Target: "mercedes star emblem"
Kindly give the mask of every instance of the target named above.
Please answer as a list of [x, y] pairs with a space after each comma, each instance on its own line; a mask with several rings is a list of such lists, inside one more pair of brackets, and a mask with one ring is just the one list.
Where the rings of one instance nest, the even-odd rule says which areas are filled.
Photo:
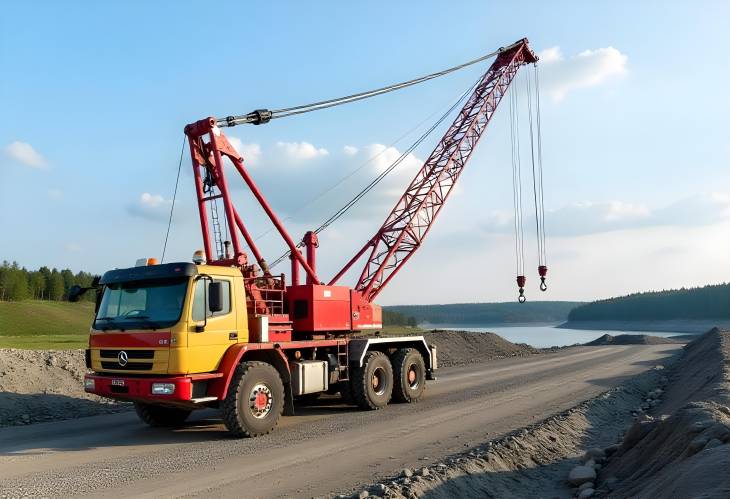
[[123, 351], [120, 351], [118, 355], [118, 362], [120, 366], [124, 367], [128, 362], [128, 356], [127, 352]]

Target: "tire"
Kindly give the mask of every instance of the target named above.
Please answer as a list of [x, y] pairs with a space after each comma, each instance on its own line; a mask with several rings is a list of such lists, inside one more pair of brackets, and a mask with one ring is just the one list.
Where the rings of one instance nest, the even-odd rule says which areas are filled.
[[403, 348], [396, 351], [391, 359], [394, 373], [394, 380], [393, 397], [394, 401], [401, 403], [413, 403], [418, 401], [421, 397], [425, 389], [426, 376], [426, 372], [424, 360], [421, 354], [418, 350], [411, 348]]
[[222, 414], [225, 425], [231, 434], [237, 437], [256, 437], [270, 433], [277, 425], [284, 408], [285, 396], [283, 383], [278, 372], [272, 365], [262, 362], [243, 362], [237, 366], [222, 405]]
[[174, 427], [182, 425], [192, 412], [191, 410], [147, 404], [135, 401], [134, 405], [136, 413], [141, 420], [150, 426], [155, 427]]
[[353, 370], [353, 376], [351, 381], [353, 398], [356, 404], [363, 409], [370, 410], [376, 410], [381, 409], [389, 403], [393, 390], [393, 370], [388, 356], [381, 352], [373, 351], [367, 353], [363, 360], [363, 366]]

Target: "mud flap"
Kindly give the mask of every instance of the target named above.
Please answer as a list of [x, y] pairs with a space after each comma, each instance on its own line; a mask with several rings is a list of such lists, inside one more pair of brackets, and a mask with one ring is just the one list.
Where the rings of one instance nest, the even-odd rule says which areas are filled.
[[283, 413], [284, 416], [295, 416], [293, 397], [291, 383], [287, 383], [284, 385], [285, 391], [285, 399]]

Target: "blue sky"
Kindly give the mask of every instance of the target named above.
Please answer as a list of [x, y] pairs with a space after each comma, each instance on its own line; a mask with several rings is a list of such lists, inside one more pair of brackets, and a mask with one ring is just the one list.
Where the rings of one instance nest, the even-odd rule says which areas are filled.
[[[525, 36], [543, 57], [541, 64], [550, 293], [537, 295], [534, 244], [528, 237], [528, 299], [592, 299], [630, 292], [727, 281], [730, 273], [730, 184], [727, 93], [730, 3], [706, 2], [459, 2], [280, 2], [275, 5], [219, 2], [212, 7], [199, 2], [17, 2], [4, 5], [0, 23], [0, 110], [0, 257], [34, 268], [44, 264], [96, 272], [131, 265], [140, 256], [160, 256], [184, 124], [206, 116], [244, 113], [259, 107], [284, 107], [381, 86], [463, 62]], [[425, 124], [389, 149], [394, 140], [428, 117], [447, 108], [487, 66], [483, 65], [410, 89], [351, 105], [254, 127], [227, 130], [241, 150], [254, 176], [295, 235], [316, 226], [413, 141]], [[508, 111], [502, 106], [424, 247], [380, 297], [382, 303], [433, 303], [514, 299]], [[330, 277], [375, 230], [437, 139], [433, 135], [363, 206], [323, 235], [319, 261], [323, 276]], [[169, 252], [174, 259], [187, 260], [200, 244], [189, 159], [185, 156]], [[242, 188], [235, 189], [241, 212], [257, 235], [269, 228]], [[302, 204], [379, 152], [374, 160], [338, 189], [303, 209]], [[272, 233], [259, 240], [269, 261], [281, 254], [282, 243]]]

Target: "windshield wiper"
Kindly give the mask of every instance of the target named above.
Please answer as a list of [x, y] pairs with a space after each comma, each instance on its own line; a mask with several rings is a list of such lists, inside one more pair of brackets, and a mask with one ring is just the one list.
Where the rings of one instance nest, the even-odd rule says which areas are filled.
[[106, 322], [106, 326], [102, 327], [100, 327], [100, 329], [105, 330], [109, 329], [117, 324], [115, 322], [116, 317], [98, 317], [95, 319], [95, 323], [98, 321], [102, 321]]

